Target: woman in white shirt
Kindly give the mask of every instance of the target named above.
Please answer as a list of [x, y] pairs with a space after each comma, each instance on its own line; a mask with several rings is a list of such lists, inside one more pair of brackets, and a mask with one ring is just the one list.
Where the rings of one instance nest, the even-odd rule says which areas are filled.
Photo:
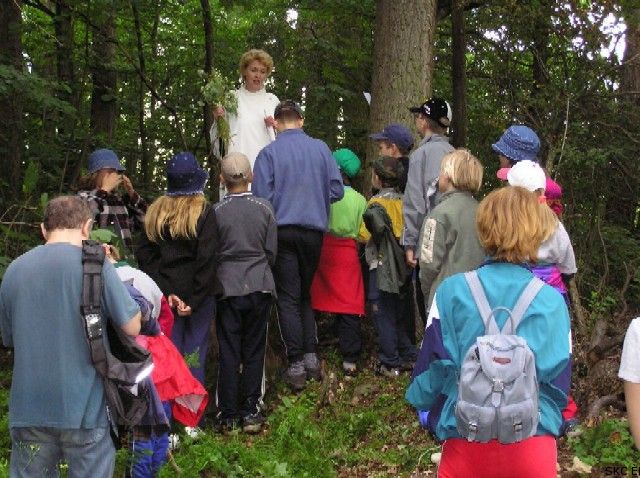
[[[242, 77], [242, 84], [239, 89], [235, 91], [238, 101], [237, 114], [226, 113], [222, 106], [216, 107], [213, 112], [214, 118], [226, 115], [230, 128], [230, 137], [228, 148], [224, 153], [239, 152], [247, 156], [250, 162], [252, 169], [257, 155], [261, 149], [275, 139], [273, 111], [280, 100], [273, 94], [266, 92], [264, 85], [273, 68], [273, 59], [268, 53], [259, 49], [251, 49], [243, 54], [239, 63], [239, 70]], [[215, 155], [220, 157], [218, 133], [215, 121], [210, 133], [213, 150]]]

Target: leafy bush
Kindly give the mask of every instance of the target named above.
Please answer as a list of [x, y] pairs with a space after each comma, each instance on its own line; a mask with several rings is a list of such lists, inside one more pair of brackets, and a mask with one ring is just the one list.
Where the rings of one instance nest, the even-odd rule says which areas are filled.
[[634, 447], [634, 443], [626, 419], [607, 419], [595, 427], [586, 429], [581, 435], [569, 439], [569, 443], [576, 456], [586, 464], [600, 466], [622, 466], [626, 468], [636, 467], [640, 461], [640, 453]]

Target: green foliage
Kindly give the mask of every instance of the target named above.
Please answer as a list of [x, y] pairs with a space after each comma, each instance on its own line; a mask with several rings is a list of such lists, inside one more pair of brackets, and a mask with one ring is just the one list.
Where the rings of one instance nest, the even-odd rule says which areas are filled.
[[8, 370], [0, 370], [0, 476], [8, 476], [8, 460], [10, 455], [11, 445], [9, 430], [9, 415], [8, 411], [9, 407], [9, 403], [11, 376], [11, 372]]
[[592, 290], [589, 299], [588, 306], [591, 313], [591, 318], [593, 323], [602, 318], [606, 318], [611, 315], [611, 312], [617, 303], [616, 298], [609, 294], [596, 292], [598, 291]]
[[1, 281], [7, 268], [11, 262], [11, 258], [4, 256], [0, 256], [0, 281]]
[[104, 244], [111, 244], [112, 240], [118, 238], [118, 237], [115, 233], [108, 229], [96, 229], [91, 231], [90, 235], [90, 239], [100, 242]]
[[[381, 384], [369, 373], [363, 373], [356, 380], [341, 383], [333, 402], [323, 410], [318, 410], [318, 385], [312, 386], [300, 395], [294, 396], [284, 394], [276, 398], [276, 406], [268, 415], [268, 426], [265, 432], [256, 436], [249, 436], [237, 431], [224, 436], [209, 433], [195, 440], [181, 436], [181, 446], [173, 453], [177, 464], [187, 476], [211, 475], [215, 476], [298, 477], [320, 477], [353, 476], [366, 465], [367, 476], [406, 476], [416, 468], [419, 452], [409, 444], [417, 442], [431, 452], [430, 440], [417, 425], [413, 411], [399, 398], [406, 385], [405, 381]], [[172, 476], [173, 470], [165, 465], [160, 476]], [[360, 397], [361, 403], [353, 397]]]
[[[237, 114], [238, 101], [233, 83], [221, 74], [220, 71], [214, 69], [208, 76], [202, 71], [199, 72], [204, 78], [206, 82], [202, 89], [202, 95], [207, 103], [215, 107], [220, 106], [224, 108], [226, 112], [233, 114]], [[218, 131], [218, 137], [222, 139], [227, 147], [230, 139], [230, 127], [226, 116], [219, 116], [216, 120]]]
[[584, 463], [600, 467], [607, 466], [623, 466], [627, 468], [636, 467], [640, 461], [640, 453], [635, 449], [633, 440], [626, 420], [618, 419], [607, 419], [600, 424], [592, 428], [585, 429], [583, 433], [576, 437], [569, 439], [569, 443], [574, 452]]
[[24, 176], [22, 188], [22, 192], [27, 195], [28, 195], [35, 191], [37, 184], [38, 178], [40, 171], [40, 167], [38, 163], [32, 161], [28, 163]]
[[193, 352], [189, 354], [185, 354], [183, 357], [188, 367], [193, 368], [197, 368], [199, 365], [199, 348]]

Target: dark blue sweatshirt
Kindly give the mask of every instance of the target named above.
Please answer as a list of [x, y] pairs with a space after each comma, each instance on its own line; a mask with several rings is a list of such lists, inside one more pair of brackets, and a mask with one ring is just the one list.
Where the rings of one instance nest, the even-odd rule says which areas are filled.
[[267, 199], [273, 206], [277, 224], [281, 226], [293, 225], [321, 231], [327, 231], [330, 204], [341, 199], [344, 193], [341, 175], [328, 147], [323, 141], [310, 137], [301, 129], [287, 129], [278, 134], [277, 139], [260, 151], [254, 164], [252, 191], [255, 196]]

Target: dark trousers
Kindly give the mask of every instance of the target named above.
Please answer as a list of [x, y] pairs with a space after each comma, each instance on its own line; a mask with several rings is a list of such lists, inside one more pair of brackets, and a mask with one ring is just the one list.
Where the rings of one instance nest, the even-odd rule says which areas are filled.
[[378, 290], [375, 271], [371, 271], [370, 280], [369, 298], [371, 302], [373, 319], [377, 334], [379, 347], [378, 358], [381, 363], [392, 368], [400, 367], [401, 363], [415, 361], [417, 354], [415, 343], [415, 334], [413, 330], [409, 333], [411, 318], [411, 310], [412, 305], [410, 284], [407, 284], [399, 294], [390, 293]]
[[266, 345], [268, 320], [272, 303], [272, 295], [264, 293], [256, 292], [245, 296], [231, 297], [218, 302], [219, 313], [216, 328], [219, 345], [219, 368], [217, 390], [217, 403], [221, 418], [240, 418], [256, 413], [261, 405], [264, 392], [264, 364]]
[[[422, 329], [426, 328], [427, 318], [427, 313], [426, 306], [430, 304], [425, 304], [425, 297], [422, 291], [421, 284], [419, 276], [419, 265], [417, 265], [414, 270], [413, 274], [414, 282], [413, 280], [414, 293], [415, 301], [419, 315], [422, 321]], [[413, 335], [415, 338], [415, 319], [418, 317], [415, 317], [415, 309], [413, 306], [411, 312], [414, 318], [413, 323], [414, 330]]]
[[277, 303], [279, 324], [289, 363], [293, 363], [302, 359], [304, 353], [315, 353], [317, 344], [317, 333], [315, 320], [310, 302], [310, 288], [319, 261], [323, 238], [323, 232], [295, 226], [284, 226], [278, 228], [278, 249], [275, 267], [273, 269], [278, 298]]
[[361, 316], [349, 314], [335, 314], [335, 327], [338, 335], [340, 351], [344, 361], [349, 362], [356, 363], [360, 357], [362, 345], [361, 340]]
[[216, 304], [214, 296], [204, 300], [198, 309], [194, 310], [190, 316], [185, 317], [181, 317], [176, 314], [172, 333], [172, 341], [183, 356], [198, 352], [198, 367], [190, 367], [192, 375], [204, 385], [205, 377], [205, 364], [207, 355], [209, 339], [209, 334], [211, 323], [214, 318], [216, 309]]

